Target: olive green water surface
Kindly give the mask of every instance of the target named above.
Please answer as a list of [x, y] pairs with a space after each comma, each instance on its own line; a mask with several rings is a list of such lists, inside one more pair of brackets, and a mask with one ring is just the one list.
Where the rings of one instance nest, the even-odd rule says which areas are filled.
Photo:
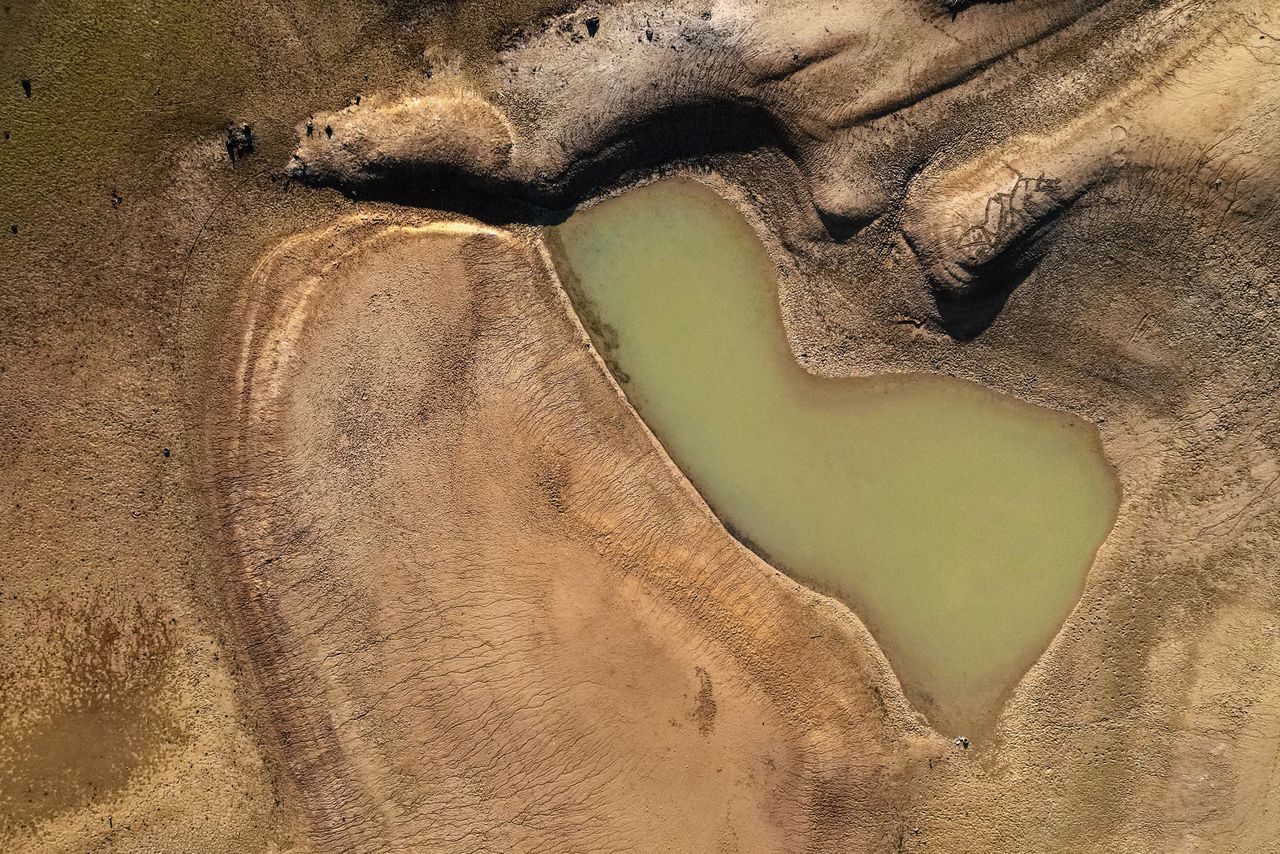
[[549, 236], [566, 287], [631, 403], [721, 519], [776, 567], [849, 603], [876, 637], [911, 699], [940, 730], [973, 735], [989, 724], [1005, 695], [1048, 644], [1080, 595], [1093, 555], [1113, 524], [1120, 492], [1093, 425], [956, 379], [921, 374], [835, 380], [811, 375], [795, 361], [783, 334], [773, 264], [751, 227], [730, 204], [696, 181], [677, 179], [658, 182], [576, 213]]

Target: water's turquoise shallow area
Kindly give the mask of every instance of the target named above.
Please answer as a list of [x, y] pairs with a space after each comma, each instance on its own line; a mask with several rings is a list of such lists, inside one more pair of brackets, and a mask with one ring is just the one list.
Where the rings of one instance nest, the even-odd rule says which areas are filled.
[[1092, 557], [1114, 523], [1119, 486], [1093, 425], [959, 380], [925, 374], [836, 380], [810, 375], [795, 361], [784, 337], [772, 262], [747, 221], [714, 191], [690, 179], [671, 179], [643, 187], [577, 213], [549, 234], [549, 243], [580, 315], [635, 409], [727, 526], [778, 568], [848, 603], [873, 632], [912, 700], [938, 728], [955, 733], [981, 731], [1010, 688], [1047, 646], [1080, 595]]

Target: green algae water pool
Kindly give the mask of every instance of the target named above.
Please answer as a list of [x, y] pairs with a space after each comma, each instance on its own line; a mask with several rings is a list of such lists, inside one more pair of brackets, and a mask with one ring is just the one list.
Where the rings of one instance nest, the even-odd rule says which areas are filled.
[[773, 264], [748, 222], [726, 201], [693, 179], [670, 179], [643, 187], [576, 213], [547, 236], [571, 300], [633, 406], [725, 525], [779, 569], [848, 603], [874, 634], [911, 699], [939, 730], [972, 733], [989, 725], [1005, 695], [1046, 647], [1078, 599], [1094, 554], [1113, 524], [1119, 501], [1119, 485], [1092, 424], [955, 379], [923, 374], [832, 380], [809, 374], [793, 358], [782, 327]]

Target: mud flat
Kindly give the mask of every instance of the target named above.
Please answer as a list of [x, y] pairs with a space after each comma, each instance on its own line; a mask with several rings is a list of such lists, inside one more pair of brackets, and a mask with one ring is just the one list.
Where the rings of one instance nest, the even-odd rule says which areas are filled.
[[[240, 350], [230, 367], [235, 432], [216, 446], [225, 467], [242, 472], [229, 496], [242, 563], [232, 586], [273, 718], [278, 720], [314, 838], [330, 848], [431, 847], [480, 810], [493, 818], [477, 836], [499, 850], [524, 850], [550, 837], [569, 850], [640, 847], [710, 851], [730, 837], [761, 851], [813, 833], [833, 846], [874, 847], [894, 834], [895, 794], [938, 745], [909, 711], [875, 645], [844, 606], [812, 597], [732, 540], [641, 427], [596, 357], [534, 242], [467, 221], [402, 221], [366, 216], [300, 235], [268, 255], [250, 283]], [[351, 822], [351, 815], [391, 815], [395, 822]]]
[[[19, 851], [796, 851], [1273, 854], [1280, 834], [1280, 447], [1278, 350], [1280, 10], [1272, 0], [760, 2], [461, 3], [216, 1], [170, 7], [34, 2], [7, 7], [0, 49], [0, 308], [0, 849]], [[539, 252], [547, 220], [673, 167], [718, 174], [778, 265], [777, 304], [793, 359], [822, 378], [931, 372], [1095, 423], [1125, 498], [1073, 610], [1006, 699], [991, 735], [964, 751], [919, 713], [855, 609], [781, 573], [734, 539], [621, 394]]]

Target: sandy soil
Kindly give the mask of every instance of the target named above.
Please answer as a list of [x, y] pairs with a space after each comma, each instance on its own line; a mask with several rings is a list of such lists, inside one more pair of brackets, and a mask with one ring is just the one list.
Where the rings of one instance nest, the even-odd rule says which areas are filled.
[[[1268, 2], [938, 3], [590, 6], [539, 22], [550, 6], [411, 8], [370, 4], [202, 4], [153, 12], [52, 3], [5, 8], [0, 203], [11, 224], [0, 260], [0, 475], [6, 495], [0, 529], [0, 838], [13, 850], [1275, 851], [1280, 832], [1280, 638], [1277, 614], [1277, 175], [1280, 21]], [[857, 618], [765, 566], [727, 535], [625, 405], [566, 305], [536, 240], [545, 209], [609, 194], [671, 162], [718, 174], [776, 256], [790, 343], [803, 365], [832, 376], [888, 370], [941, 370], [1095, 420], [1124, 483], [1125, 501], [1076, 612], [1012, 697], [992, 738], [964, 752], [934, 734], [911, 709]]]

